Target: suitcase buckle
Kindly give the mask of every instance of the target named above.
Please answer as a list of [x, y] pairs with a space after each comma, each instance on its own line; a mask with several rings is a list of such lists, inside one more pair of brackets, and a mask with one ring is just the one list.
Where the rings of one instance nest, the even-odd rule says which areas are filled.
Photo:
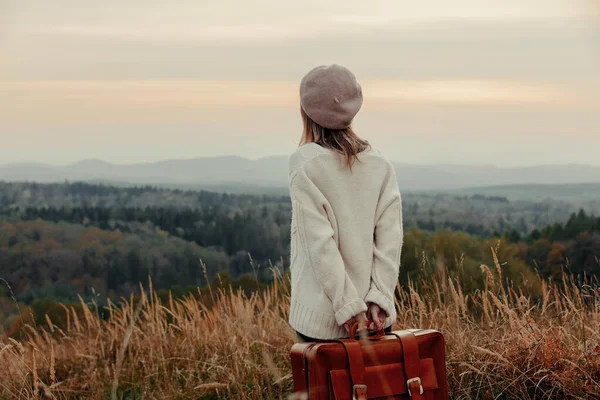
[[355, 384], [353, 387], [353, 393], [352, 400], [356, 400], [367, 399], [367, 386], [364, 384]]
[[420, 377], [416, 377], [414, 378], [408, 379], [406, 383], [407, 385], [408, 394], [412, 397], [411, 389], [410, 388], [410, 384], [413, 382], [418, 382], [420, 390], [420, 394], [422, 395], [424, 391], [421, 382]]

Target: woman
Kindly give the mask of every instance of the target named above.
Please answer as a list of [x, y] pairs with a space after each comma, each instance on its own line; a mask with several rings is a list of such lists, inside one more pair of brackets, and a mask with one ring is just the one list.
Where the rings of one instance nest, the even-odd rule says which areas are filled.
[[289, 322], [302, 341], [347, 337], [353, 322], [365, 322], [368, 316], [373, 322], [366, 328], [362, 323], [359, 330], [390, 330], [396, 318], [394, 295], [398, 275], [403, 237], [401, 199], [393, 165], [376, 149], [355, 134], [350, 124], [362, 105], [362, 91], [353, 73], [344, 67], [335, 65], [315, 67], [301, 80], [300, 99], [304, 130], [299, 147], [289, 158], [289, 186], [292, 203], [291, 246], [291, 300]]

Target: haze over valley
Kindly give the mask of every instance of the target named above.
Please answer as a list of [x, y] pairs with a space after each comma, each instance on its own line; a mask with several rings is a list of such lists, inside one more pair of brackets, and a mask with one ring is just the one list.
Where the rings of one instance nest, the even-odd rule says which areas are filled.
[[[275, 189], [287, 188], [287, 156], [273, 156], [253, 160], [238, 156], [219, 156], [165, 161], [151, 163], [115, 164], [97, 160], [86, 160], [62, 166], [34, 163], [13, 163], [0, 165], [0, 180], [11, 181], [59, 182], [68, 181], [83, 181], [133, 185], [146, 184], [170, 187], [209, 188], [238, 192], [259, 192], [263, 190], [273, 194]], [[427, 190], [443, 190], [511, 185], [546, 185], [592, 183], [600, 183], [600, 167], [587, 165], [544, 165], [529, 167], [498, 167], [490, 165], [423, 165], [394, 162], [399, 185], [402, 190], [416, 191]]]

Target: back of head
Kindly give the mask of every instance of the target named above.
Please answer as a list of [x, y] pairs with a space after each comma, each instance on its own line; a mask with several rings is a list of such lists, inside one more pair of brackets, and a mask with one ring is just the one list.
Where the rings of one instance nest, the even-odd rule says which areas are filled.
[[345, 67], [335, 64], [328, 66], [320, 66], [313, 69], [302, 79], [300, 86], [301, 113], [303, 121], [304, 129], [300, 145], [314, 141], [324, 147], [333, 149], [344, 155], [347, 166], [351, 169], [353, 161], [357, 159], [357, 154], [369, 147], [368, 141], [359, 138], [353, 130], [351, 124], [362, 105], [362, 90], [353, 73]]

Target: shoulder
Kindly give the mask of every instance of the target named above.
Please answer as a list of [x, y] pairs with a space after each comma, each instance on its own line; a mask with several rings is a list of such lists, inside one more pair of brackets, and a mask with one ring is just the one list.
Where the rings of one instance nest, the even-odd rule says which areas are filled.
[[389, 166], [393, 167], [393, 163], [392, 163], [384, 152], [378, 147], [373, 147], [372, 145], [371, 150], [368, 154], [372, 155], [381, 159]]
[[366, 152], [365, 156], [372, 157], [378, 159], [378, 169], [381, 170], [383, 169], [387, 175], [395, 175], [395, 166], [381, 149], [377, 147], [371, 146], [370, 151]]
[[305, 164], [309, 161], [317, 157], [322, 155], [326, 155], [330, 153], [328, 150], [315, 143], [308, 143], [298, 147], [295, 152], [290, 155], [288, 161], [288, 174], [292, 174], [299, 169]]
[[388, 191], [393, 192], [395, 196], [400, 197], [397, 176], [396, 165], [387, 157], [385, 153], [378, 148], [373, 148], [373, 150], [368, 153], [374, 157], [378, 158], [379, 164], [378, 168], [384, 176], [382, 184], [382, 191]]

